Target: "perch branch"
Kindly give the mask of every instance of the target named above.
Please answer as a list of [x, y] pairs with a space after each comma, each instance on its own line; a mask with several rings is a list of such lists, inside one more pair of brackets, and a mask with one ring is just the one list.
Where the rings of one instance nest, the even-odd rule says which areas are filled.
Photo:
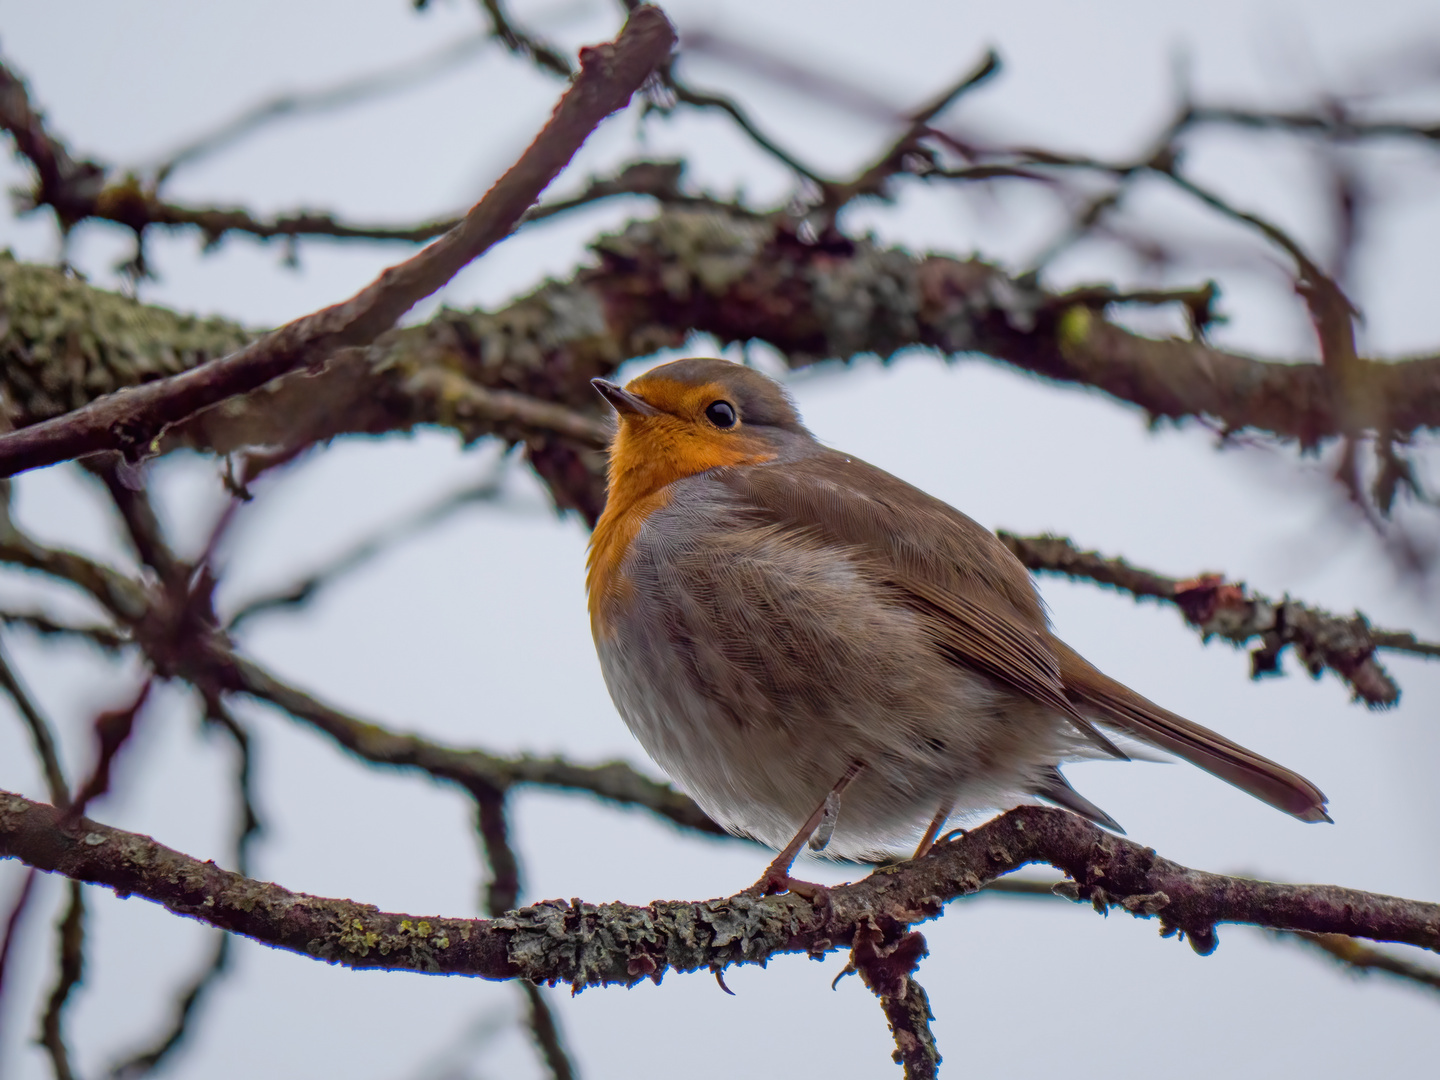
[[873, 923], [885, 931], [935, 918], [948, 900], [974, 894], [988, 882], [1032, 862], [1046, 862], [1068, 875], [1067, 895], [1104, 911], [1114, 907], [1138, 917], [1158, 917], [1162, 936], [1183, 935], [1202, 956], [1214, 950], [1220, 923], [1244, 923], [1274, 929], [1364, 937], [1440, 950], [1440, 905], [1326, 885], [1290, 885], [1214, 874], [1182, 866], [1061, 810], [1020, 807], [935, 848], [927, 857], [877, 871], [863, 880], [830, 890], [830, 904], [818, 909], [794, 894], [757, 899], [742, 895], [702, 902], [657, 901], [645, 907], [549, 900], [490, 919], [431, 918], [385, 912], [348, 900], [312, 897], [248, 878], [166, 848], [152, 839], [85, 820], [69, 822], [61, 810], [11, 794], [0, 794], [0, 853], [41, 869], [152, 900], [169, 910], [288, 951], [347, 966], [570, 984], [574, 988], [656, 979], [668, 971], [702, 971], [764, 961], [784, 953], [823, 954], [855, 945], [857, 932]]

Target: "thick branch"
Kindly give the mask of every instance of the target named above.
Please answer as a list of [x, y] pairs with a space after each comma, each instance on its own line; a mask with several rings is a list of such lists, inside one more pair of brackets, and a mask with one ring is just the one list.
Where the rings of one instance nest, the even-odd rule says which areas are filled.
[[[370, 350], [346, 352], [315, 379], [293, 377], [195, 418], [176, 437], [223, 453], [239, 447], [446, 422], [472, 437], [496, 431], [493, 422], [455, 417], [436, 379], [460, 376], [482, 389], [513, 391], [597, 417], [588, 381], [629, 359], [680, 345], [696, 330], [726, 341], [764, 340], [796, 368], [819, 360], [927, 346], [949, 355], [980, 351], [1028, 372], [1101, 390], [1158, 418], [1203, 417], [1228, 430], [1251, 428], [1307, 444], [1365, 429], [1399, 434], [1440, 425], [1440, 356], [1391, 362], [1359, 358], [1341, 382], [1317, 363], [1266, 361], [1191, 341], [1144, 337], [1105, 319], [1103, 291], [1085, 299], [1051, 294], [985, 263], [931, 255], [917, 262], [909, 253], [833, 236], [813, 245], [800, 242], [788, 221], [696, 207], [673, 207], [597, 242], [598, 265], [547, 285], [498, 312], [444, 312], [427, 324], [391, 334]], [[7, 362], [3, 375], [17, 425], [31, 422], [96, 393], [86, 387], [132, 384], [220, 352], [208, 339], [244, 337], [241, 328], [189, 322], [118, 300], [78, 283], [53, 281], [44, 271], [0, 262], [0, 306], [9, 311], [42, 304], [55, 313], [51, 322], [14, 319], [0, 346]], [[600, 500], [599, 468], [574, 468], [575, 451], [560, 451], [534, 430], [518, 431], [561, 504], [595, 512]], [[135, 345], [119, 328], [149, 322], [153, 344]], [[97, 342], [94, 356], [75, 356], [76, 342]], [[93, 327], [88, 307], [102, 309], [105, 321]]]
[[582, 56], [583, 69], [536, 140], [456, 228], [416, 256], [390, 269], [350, 300], [287, 324], [225, 359], [139, 388], [117, 398], [103, 399], [75, 413], [0, 437], [0, 476], [107, 448], [142, 457], [166, 427], [236, 394], [245, 393], [294, 370], [319, 364], [338, 349], [368, 345], [416, 302], [435, 291], [474, 258], [505, 237], [600, 122], [625, 103], [654, 68], [668, 56], [675, 33], [658, 8], [638, 8], [615, 43], [586, 50]]
[[1248, 590], [1243, 583], [1227, 583], [1222, 574], [1204, 574], [1185, 580], [1168, 577], [1092, 551], [1082, 551], [1066, 538], [1052, 536], [1022, 537], [1000, 531], [999, 536], [1031, 571], [1056, 573], [1117, 588], [1139, 598], [1152, 598], [1174, 604], [1205, 639], [1216, 635], [1240, 647], [1257, 638], [1261, 641], [1251, 654], [1253, 677], [1279, 673], [1280, 654], [1289, 645], [1313, 676], [1330, 669], [1349, 685], [1357, 698], [1372, 706], [1388, 706], [1397, 703], [1401, 691], [1374, 655], [1381, 648], [1440, 658], [1440, 644], [1422, 642], [1411, 633], [1372, 629], [1363, 615], [1339, 616], [1288, 598], [1278, 601]]
[[491, 919], [426, 918], [385, 912], [347, 900], [312, 897], [246, 878], [166, 848], [149, 838], [84, 820], [67, 827], [62, 811], [15, 795], [0, 795], [0, 856], [16, 857], [33, 866], [152, 900], [172, 911], [289, 951], [347, 966], [567, 983], [576, 988], [617, 983], [628, 985], [672, 971], [712, 970], [795, 952], [817, 955], [852, 946], [860, 929], [907, 926], [939, 915], [945, 901], [974, 893], [990, 880], [1032, 862], [1048, 862], [1073, 878], [1072, 895], [1103, 910], [1114, 905], [1139, 917], [1159, 916], [1162, 934], [1184, 933], [1201, 954], [1214, 950], [1216, 924], [1234, 921], [1285, 930], [1343, 934], [1440, 949], [1440, 905], [1324, 885], [1289, 885], [1216, 875], [1184, 867], [1063, 811], [1034, 807], [1019, 808], [937, 848], [923, 859], [878, 871], [857, 883], [830, 890], [831, 906], [819, 911], [794, 894], [760, 899], [739, 896], [701, 902], [659, 901], [647, 906], [548, 901]]

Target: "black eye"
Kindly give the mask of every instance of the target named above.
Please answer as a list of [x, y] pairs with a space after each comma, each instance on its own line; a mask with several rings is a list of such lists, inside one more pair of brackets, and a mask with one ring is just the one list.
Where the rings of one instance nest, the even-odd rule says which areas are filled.
[[711, 403], [705, 410], [706, 417], [716, 426], [720, 428], [729, 428], [734, 426], [737, 421], [736, 413], [732, 405], [725, 401], [721, 400]]

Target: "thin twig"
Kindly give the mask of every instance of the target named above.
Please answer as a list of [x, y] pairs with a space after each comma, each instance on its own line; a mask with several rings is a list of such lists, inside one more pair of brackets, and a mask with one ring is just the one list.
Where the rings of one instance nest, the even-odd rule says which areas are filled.
[[475, 34], [447, 44], [424, 56], [351, 78], [322, 89], [279, 94], [244, 110], [208, 133], [195, 138], [164, 155], [156, 165], [138, 167], [135, 172], [153, 174], [158, 188], [178, 170], [227, 149], [274, 122], [337, 111], [428, 82], [464, 63], [482, 51], [489, 35]]
[[1339, 142], [1346, 142], [1370, 139], [1410, 139], [1440, 143], [1440, 123], [1430, 124], [1388, 120], [1360, 121], [1342, 113], [1270, 112], [1234, 107], [1212, 106], [1197, 106], [1188, 111], [1189, 125], [1211, 124], [1225, 125], [1262, 130], [1280, 130], [1319, 136]]
[[[673, 60], [661, 66], [657, 72], [660, 83], [675, 101], [696, 108], [720, 111], [728, 115], [737, 127], [758, 147], [797, 174], [815, 184], [823, 192], [832, 187], [833, 181], [803, 163], [778, 143], [762, 132], [739, 103], [721, 94], [696, 90], [683, 81], [675, 74]], [[669, 111], [671, 104], [662, 100], [651, 104], [660, 111]]]
[[[177, 996], [170, 1026], [144, 1049], [118, 1061], [107, 1070], [111, 1080], [137, 1080], [154, 1072], [193, 1034], [199, 1009], [216, 985], [228, 972], [233, 949], [231, 935], [217, 930], [212, 953], [199, 972]], [[249, 851], [261, 828], [254, 802], [252, 764], [248, 732], [219, 701], [206, 704], [205, 723], [225, 731], [234, 741], [236, 749], [236, 797], [239, 823], [234, 850], [234, 864], [237, 873], [248, 876], [250, 864]]]
[[25, 82], [0, 60], [0, 128], [10, 133], [19, 154], [30, 162], [36, 173], [36, 189], [28, 201], [31, 207], [51, 205], [64, 232], [85, 215], [85, 208], [104, 184], [104, 168], [93, 161], [73, 159], [65, 144], [46, 129], [42, 114], [31, 103]]
[[188, 569], [172, 550], [164, 537], [159, 518], [140, 479], [132, 475], [120, 455], [111, 453], [86, 460], [85, 467], [103, 483], [124, 525], [125, 533], [142, 564], [152, 569], [167, 588], [178, 588]]
[[1440, 992], [1440, 969], [1420, 964], [1364, 944], [1351, 937], [1336, 934], [1286, 933], [1274, 932], [1275, 940], [1297, 942], [1323, 952], [1357, 975], [1379, 972], [1413, 985]]
[[81, 786], [68, 810], [71, 815], [78, 818], [93, 800], [109, 792], [112, 767], [118, 754], [132, 735], [136, 719], [149, 697], [153, 686], [153, 678], [146, 678], [138, 692], [128, 704], [99, 714], [93, 724], [97, 746], [97, 758], [91, 774]]
[[288, 586], [256, 597], [241, 604], [227, 622], [226, 631], [232, 634], [245, 623], [256, 616], [306, 605], [322, 590], [405, 542], [443, 523], [461, 511], [477, 504], [497, 500], [503, 493], [503, 473], [497, 469], [494, 473], [444, 496], [416, 513], [361, 540], [322, 567], [307, 574]]
[[[32, 867], [25, 871], [20, 888], [5, 920], [3, 938], [0, 942], [0, 1033], [3, 1033], [4, 1007], [4, 995], [8, 966], [31, 899], [34, 895], [34, 888], [39, 872]], [[4, 1045], [0, 1039], [0, 1046]]]
[[[520, 890], [520, 862], [509, 840], [506, 795], [502, 789], [478, 786], [471, 790], [477, 804], [477, 829], [482, 840], [486, 861], [490, 869], [490, 880], [486, 888], [485, 909], [490, 916], [499, 916], [517, 907]], [[564, 1045], [559, 1026], [548, 1005], [539, 986], [521, 979], [520, 984], [525, 996], [528, 1026], [537, 1050], [555, 1080], [574, 1080], [576, 1072]]]
[[502, 757], [475, 750], [452, 748], [415, 735], [396, 733], [346, 714], [277, 679], [253, 662], [237, 656], [212, 655], [209, 668], [190, 672], [190, 677], [209, 678], [231, 691], [253, 696], [324, 732], [350, 753], [376, 764], [418, 769], [471, 791], [488, 786], [503, 790], [523, 784], [582, 791], [619, 805], [641, 807], [684, 828], [709, 835], [727, 835], [724, 829], [708, 818], [691, 799], [665, 784], [648, 778], [623, 761], [594, 766], [577, 765], [560, 758]]
[[573, 74], [573, 67], [568, 59], [555, 48], [516, 26], [509, 16], [500, 0], [479, 0], [487, 15], [491, 26], [490, 37], [500, 41], [511, 53], [530, 58], [539, 69], [568, 80]]
[[42, 767], [51, 801], [55, 805], [63, 808], [70, 806], [70, 792], [59, 760], [57, 744], [51, 725], [39, 709], [12, 667], [4, 650], [0, 647], [0, 686], [8, 694], [29, 731]]
[[0, 626], [22, 628], [43, 637], [73, 637], [85, 639], [102, 650], [113, 652], [123, 649], [131, 643], [127, 635], [111, 626], [101, 625], [78, 625], [58, 621], [48, 613], [36, 611], [0, 611]]
[[[154, 188], [143, 186], [135, 176], [127, 176], [104, 187], [75, 220], [94, 219], [123, 225], [142, 235], [148, 228], [193, 229], [200, 233], [208, 250], [217, 246], [232, 232], [263, 240], [311, 238], [413, 244], [428, 242], [456, 228], [464, 219], [453, 214], [409, 224], [376, 224], [351, 222], [328, 212], [308, 210], [263, 217], [241, 207], [187, 205], [161, 198]], [[686, 195], [677, 189], [678, 167], [673, 163], [637, 162], [611, 177], [593, 177], [581, 192], [532, 205], [519, 219], [519, 225], [540, 221], [599, 201], [625, 195], [649, 196], [668, 203], [702, 205], [716, 202], [705, 197]]]
[[485, 860], [489, 867], [490, 879], [487, 885], [483, 909], [491, 916], [500, 915], [517, 907], [521, 887], [519, 860], [508, 838], [507, 801], [505, 792], [498, 788], [477, 786], [472, 791], [476, 802], [477, 814], [477, 831], [482, 841]]
[[528, 1012], [528, 1025], [537, 1048], [554, 1080], [575, 1080], [577, 1073], [566, 1050], [557, 1022], [545, 998], [543, 988], [532, 982], [521, 979], [520, 984], [527, 1002]]
[[85, 923], [84, 885], [73, 878], [68, 884], [69, 903], [64, 917], [58, 928], [58, 966], [57, 981], [49, 997], [42, 1020], [39, 1041], [50, 1057], [56, 1080], [75, 1080], [64, 1032], [64, 1014], [73, 992], [82, 979], [84, 963]]
[[888, 180], [907, 171], [927, 175], [935, 165], [928, 155], [922, 163], [911, 160], [921, 149], [923, 140], [932, 133], [932, 122], [959, 98], [987, 81], [1000, 70], [1001, 62], [998, 54], [990, 48], [977, 66], [931, 100], [906, 117], [907, 128], [871, 165], [861, 170], [855, 179], [843, 185], [836, 185], [828, 194], [831, 201], [827, 205], [832, 213], [858, 196], [869, 195], [885, 197]]

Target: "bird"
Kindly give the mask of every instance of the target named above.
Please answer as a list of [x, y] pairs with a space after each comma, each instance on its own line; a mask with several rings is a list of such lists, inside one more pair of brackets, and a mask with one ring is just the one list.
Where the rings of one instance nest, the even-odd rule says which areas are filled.
[[1097, 669], [1054, 635], [1033, 578], [998, 537], [963, 513], [878, 467], [821, 443], [806, 428], [784, 386], [750, 366], [700, 356], [662, 364], [625, 384], [591, 380], [618, 418], [609, 452], [606, 505], [591, 535], [586, 580], [591, 627], [605, 684], [621, 717], [650, 757], [726, 830], [779, 850], [752, 893], [803, 891], [789, 871], [802, 846], [838, 859], [877, 860], [911, 849], [924, 856], [950, 818], [1042, 800], [1118, 833], [1120, 824], [1070, 785], [1060, 766], [1089, 758], [1129, 759], [1145, 746], [1182, 758], [1304, 822], [1329, 821], [1324, 793], [1304, 777], [1150, 701]]

